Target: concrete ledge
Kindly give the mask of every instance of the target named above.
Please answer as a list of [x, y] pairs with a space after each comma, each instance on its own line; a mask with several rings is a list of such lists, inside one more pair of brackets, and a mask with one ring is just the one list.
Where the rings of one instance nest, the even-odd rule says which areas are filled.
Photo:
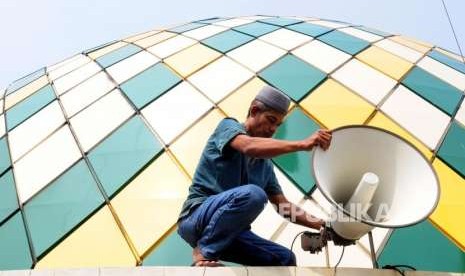
[[[321, 276], [334, 276], [334, 268], [294, 267], [229, 267], [207, 268], [181, 267], [130, 267], [128, 268], [91, 268], [69, 269], [57, 269], [4, 271], [0, 271], [0, 276], [308, 276], [312, 275]], [[377, 276], [397, 276], [401, 274], [393, 270], [372, 269], [360, 268], [337, 268], [337, 275], [350, 276], [370, 275]], [[465, 276], [461, 273], [416, 271], [412, 272], [408, 271], [405, 276]]]

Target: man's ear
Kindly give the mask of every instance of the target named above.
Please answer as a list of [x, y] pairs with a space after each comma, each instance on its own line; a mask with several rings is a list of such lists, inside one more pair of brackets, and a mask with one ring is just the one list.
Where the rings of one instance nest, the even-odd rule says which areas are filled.
[[257, 105], [252, 105], [250, 108], [250, 117], [255, 117], [260, 111], [259, 107], [255, 106]]

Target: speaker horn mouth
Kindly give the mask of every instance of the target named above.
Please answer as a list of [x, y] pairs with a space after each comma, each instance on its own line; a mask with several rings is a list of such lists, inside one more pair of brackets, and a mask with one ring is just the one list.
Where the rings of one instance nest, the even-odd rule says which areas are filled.
[[[313, 150], [312, 161], [312, 171], [316, 185], [326, 199], [332, 204], [336, 211], [341, 212], [352, 219], [372, 226], [386, 228], [397, 228], [410, 226], [418, 223], [428, 218], [438, 205], [440, 193], [439, 180], [437, 174], [428, 159], [410, 142], [398, 135], [387, 130], [372, 126], [358, 125], [348, 125], [336, 128], [332, 132], [332, 140], [330, 148], [325, 151], [318, 147]], [[390, 208], [386, 219], [368, 219], [358, 216], [353, 216], [343, 205], [353, 193], [364, 172], [372, 172], [380, 177], [380, 184], [373, 198], [373, 207], [386, 203]]]

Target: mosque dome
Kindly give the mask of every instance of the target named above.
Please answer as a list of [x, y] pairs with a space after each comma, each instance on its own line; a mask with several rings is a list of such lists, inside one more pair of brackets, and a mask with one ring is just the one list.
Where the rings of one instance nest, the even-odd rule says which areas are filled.
[[[166, 29], [152, 30], [84, 51], [56, 64], [42, 68], [12, 83], [0, 96], [0, 270], [35, 268], [156, 265], [190, 265], [192, 249], [176, 234], [176, 222], [203, 147], [208, 137], [222, 118], [231, 117], [244, 120], [251, 101], [265, 83], [278, 88], [291, 98], [292, 103], [285, 121], [275, 134], [276, 138], [293, 140], [305, 138], [319, 128], [332, 128], [355, 124], [374, 126], [391, 131], [411, 142], [432, 164], [440, 179], [441, 195], [437, 209], [426, 221], [411, 227], [394, 230], [376, 228], [373, 233], [379, 264], [408, 264], [422, 270], [465, 272], [465, 232], [463, 228], [463, 215], [465, 211], [465, 65], [460, 56], [433, 45], [400, 35], [393, 35], [366, 27], [338, 21], [301, 17], [248, 16], [244, 17], [204, 19]], [[330, 205], [316, 188], [310, 168], [309, 152], [298, 152], [274, 158], [275, 172], [288, 199], [319, 217], [328, 217]], [[251, 227], [257, 234], [288, 247], [296, 235], [305, 229], [283, 219], [269, 205]], [[335, 266], [342, 248], [330, 245], [327, 254], [311, 255], [301, 250], [299, 238], [294, 247], [299, 266]], [[371, 267], [367, 236], [348, 248], [340, 266]]]

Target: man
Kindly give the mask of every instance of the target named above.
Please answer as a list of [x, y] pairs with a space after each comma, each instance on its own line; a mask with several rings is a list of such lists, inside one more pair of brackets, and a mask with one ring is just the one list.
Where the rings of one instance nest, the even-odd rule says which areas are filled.
[[265, 85], [251, 103], [246, 121], [242, 124], [231, 118], [223, 119], [208, 140], [195, 173], [188, 197], [183, 206], [178, 223], [178, 234], [193, 247], [193, 266], [220, 266], [219, 259], [247, 265], [270, 266], [292, 266], [296, 264], [295, 255], [288, 249], [271, 241], [262, 238], [250, 231], [250, 225], [264, 208], [265, 204], [269, 201], [276, 206], [288, 206], [290, 210], [294, 211], [295, 223], [318, 230], [324, 226], [324, 221], [306, 213], [294, 204], [289, 202], [283, 193], [274, 173], [271, 158], [279, 155], [297, 151], [309, 151], [315, 146], [320, 146], [325, 150], [329, 147], [331, 139], [331, 131], [321, 130], [301, 141], [286, 141], [271, 138], [281, 123], [289, 107], [290, 101], [286, 95], [274, 88]]

